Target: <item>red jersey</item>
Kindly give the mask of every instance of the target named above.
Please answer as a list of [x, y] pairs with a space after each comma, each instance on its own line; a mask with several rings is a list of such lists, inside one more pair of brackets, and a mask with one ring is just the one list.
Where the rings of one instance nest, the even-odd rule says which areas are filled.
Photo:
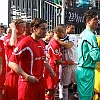
[[[11, 47], [10, 42], [11, 35], [8, 35], [4, 37], [4, 44], [5, 50], [6, 62], [6, 63], [8, 67], [8, 63], [12, 53], [15, 47], [16, 46], [12, 46]], [[18, 43], [26, 36], [22, 35], [18, 38], [17, 39], [17, 43]], [[10, 70], [9, 66], [8, 68], [7, 66], [7, 72], [11, 71]]]
[[0, 57], [2, 57], [2, 73], [5, 73], [6, 69], [6, 65], [5, 56], [5, 52], [4, 45], [2, 40], [0, 40]]
[[[4, 95], [4, 100], [10, 100], [15, 99], [13, 100], [18, 100], [18, 94], [17, 96], [18, 92], [18, 79], [19, 75], [12, 70], [11, 69], [8, 65], [9, 60], [15, 47], [16, 46], [12, 46], [11, 47], [10, 42], [11, 35], [9, 35], [4, 38], [5, 50], [7, 65], [6, 66], [7, 74], [5, 83], [6, 85], [5, 84], [5, 88], [4, 92], [5, 90]], [[26, 36], [22, 35], [18, 38], [17, 39], [17, 43], [18, 43]]]
[[48, 48], [48, 53], [50, 56], [49, 60], [49, 64], [52, 66], [56, 66], [54, 62], [56, 60], [60, 60], [60, 59], [62, 55], [60, 47], [60, 44], [53, 38], [52, 38], [49, 43]]
[[4, 45], [2, 40], [0, 40], [0, 56], [2, 59], [2, 74], [0, 76], [0, 89], [2, 89], [4, 85], [5, 79], [6, 67], [5, 54]]
[[61, 54], [62, 56], [61, 52], [60, 45], [54, 38], [52, 38], [49, 43], [48, 46], [47, 50], [48, 48], [48, 51], [47, 51], [50, 56], [49, 61], [50, 66], [52, 67], [56, 74], [56, 77], [55, 78], [50, 76], [50, 75], [49, 71], [45, 69], [44, 75], [45, 81], [45, 88], [48, 89], [55, 89], [58, 83], [59, 77], [59, 65], [54, 63], [55, 60], [60, 60], [61, 58]]
[[22, 69], [27, 73], [30, 75], [34, 75], [35, 77], [39, 79], [40, 78], [43, 76], [44, 64], [45, 55], [44, 48], [45, 50], [45, 45], [42, 39], [38, 42], [39, 41], [34, 40], [32, 37], [28, 36], [21, 41], [19, 43], [14, 50], [14, 51], [10, 59], [10, 62], [13, 62], [19, 64]]

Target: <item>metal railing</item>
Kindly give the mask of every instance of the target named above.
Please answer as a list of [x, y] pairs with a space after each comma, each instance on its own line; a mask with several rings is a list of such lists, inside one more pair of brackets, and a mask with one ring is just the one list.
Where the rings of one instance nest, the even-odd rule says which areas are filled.
[[61, 8], [55, 4], [51, 2], [45, 1], [44, 2], [44, 16], [43, 17], [46, 21], [47, 19], [48, 29], [48, 30], [52, 30], [53, 28], [59, 24], [61, 24]]
[[[57, 4], [53, 2], [50, 1], [52, 0], [8, 0], [8, 22], [9, 20], [8, 25], [13, 19], [21, 17], [19, 18], [21, 18], [27, 22], [30, 22], [32, 19], [37, 17], [38, 18], [42, 18], [46, 20], [48, 25], [48, 30], [53, 30], [55, 26], [57, 26], [59, 24], [66, 24], [66, 20], [65, 22], [64, 17], [69, 16], [64, 14], [66, 14], [66, 13], [65, 9], [69, 9], [66, 7], [78, 7], [76, 6], [80, 3], [79, 2], [78, 0], [61, 0], [62, 2], [63, 3], [59, 2], [61, 1], [59, 0], [58, 4]], [[94, 2], [91, 2], [95, 5], [90, 4], [93, 6], [91, 8], [95, 9], [99, 9], [100, 5], [99, 7], [99, 2], [95, 0], [92, 1]], [[76, 28], [75, 31], [76, 34], [80, 34], [81, 33], [83, 29], [81, 28]], [[70, 1], [71, 2], [66, 2], [66, 1]], [[98, 31], [100, 32], [99, 28]]]
[[42, 18], [46, 20], [48, 25], [48, 30], [51, 30], [56, 26], [61, 23], [61, 8], [52, 2], [45, 0], [9, 0], [9, 24], [13, 19], [17, 18], [21, 18], [26, 21], [30, 21], [34, 18], [39, 17], [37, 18]]

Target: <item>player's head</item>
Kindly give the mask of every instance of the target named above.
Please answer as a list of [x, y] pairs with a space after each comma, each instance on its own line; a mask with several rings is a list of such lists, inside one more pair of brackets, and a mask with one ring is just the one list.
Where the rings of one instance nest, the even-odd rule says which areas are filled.
[[75, 32], [75, 27], [74, 23], [73, 23], [70, 22], [66, 24], [66, 33], [69, 34], [74, 34]]
[[26, 22], [21, 19], [19, 18], [14, 20], [11, 22], [15, 23], [16, 27], [16, 32], [18, 35], [23, 34], [24, 31], [26, 26], [25, 23]]
[[66, 33], [65, 26], [66, 25], [60, 24], [54, 28], [54, 34], [56, 34], [57, 35], [59, 39], [61, 39], [65, 37], [65, 31]]
[[12, 32], [11, 28], [8, 27], [6, 31], [7, 36], [8, 35], [12, 33]]
[[40, 18], [35, 18], [31, 21], [31, 25], [32, 33], [33, 34], [38, 38], [43, 38], [45, 36], [47, 28], [47, 24], [45, 20]]
[[92, 10], [89, 10], [85, 12], [84, 15], [84, 22], [87, 24], [85, 25], [91, 29], [95, 30], [98, 26], [98, 15], [96, 11]]
[[53, 36], [54, 34], [54, 32], [52, 31], [48, 31], [46, 34], [45, 38], [47, 42], [48, 41], [49, 42]]
[[2, 25], [0, 25], [0, 34], [1, 36], [4, 32], [4, 26]]
[[31, 35], [31, 30], [30, 23], [28, 22], [26, 22], [26, 27], [23, 34], [24, 35], [26, 36]]

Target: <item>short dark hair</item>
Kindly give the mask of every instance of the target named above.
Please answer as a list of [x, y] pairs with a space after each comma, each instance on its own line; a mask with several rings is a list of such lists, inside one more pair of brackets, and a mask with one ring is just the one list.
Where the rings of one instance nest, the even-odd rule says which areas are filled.
[[46, 20], [45, 20], [41, 18], [34, 18], [31, 22], [31, 27], [32, 27], [36, 26], [34, 27], [38, 28], [40, 24], [45, 23], [47, 23]]
[[65, 29], [65, 25], [64, 24], [60, 24], [58, 25], [54, 28], [54, 32], [61, 32], [63, 28], [64, 29]]
[[84, 21], [86, 24], [86, 19], [90, 20], [96, 16], [98, 15], [96, 11], [92, 10], [89, 10], [85, 12], [84, 15]]
[[0, 28], [3, 28], [4, 30], [4, 26], [2, 25], [0, 25]]
[[70, 27], [71, 25], [75, 26], [74, 23], [70, 22], [69, 21], [66, 25], [66, 27]]

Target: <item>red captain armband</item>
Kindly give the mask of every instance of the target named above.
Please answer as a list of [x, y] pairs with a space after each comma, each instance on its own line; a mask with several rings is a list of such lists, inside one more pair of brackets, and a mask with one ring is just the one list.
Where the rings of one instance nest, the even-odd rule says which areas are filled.
[[70, 63], [67, 61], [65, 61], [65, 64], [68, 65]]

